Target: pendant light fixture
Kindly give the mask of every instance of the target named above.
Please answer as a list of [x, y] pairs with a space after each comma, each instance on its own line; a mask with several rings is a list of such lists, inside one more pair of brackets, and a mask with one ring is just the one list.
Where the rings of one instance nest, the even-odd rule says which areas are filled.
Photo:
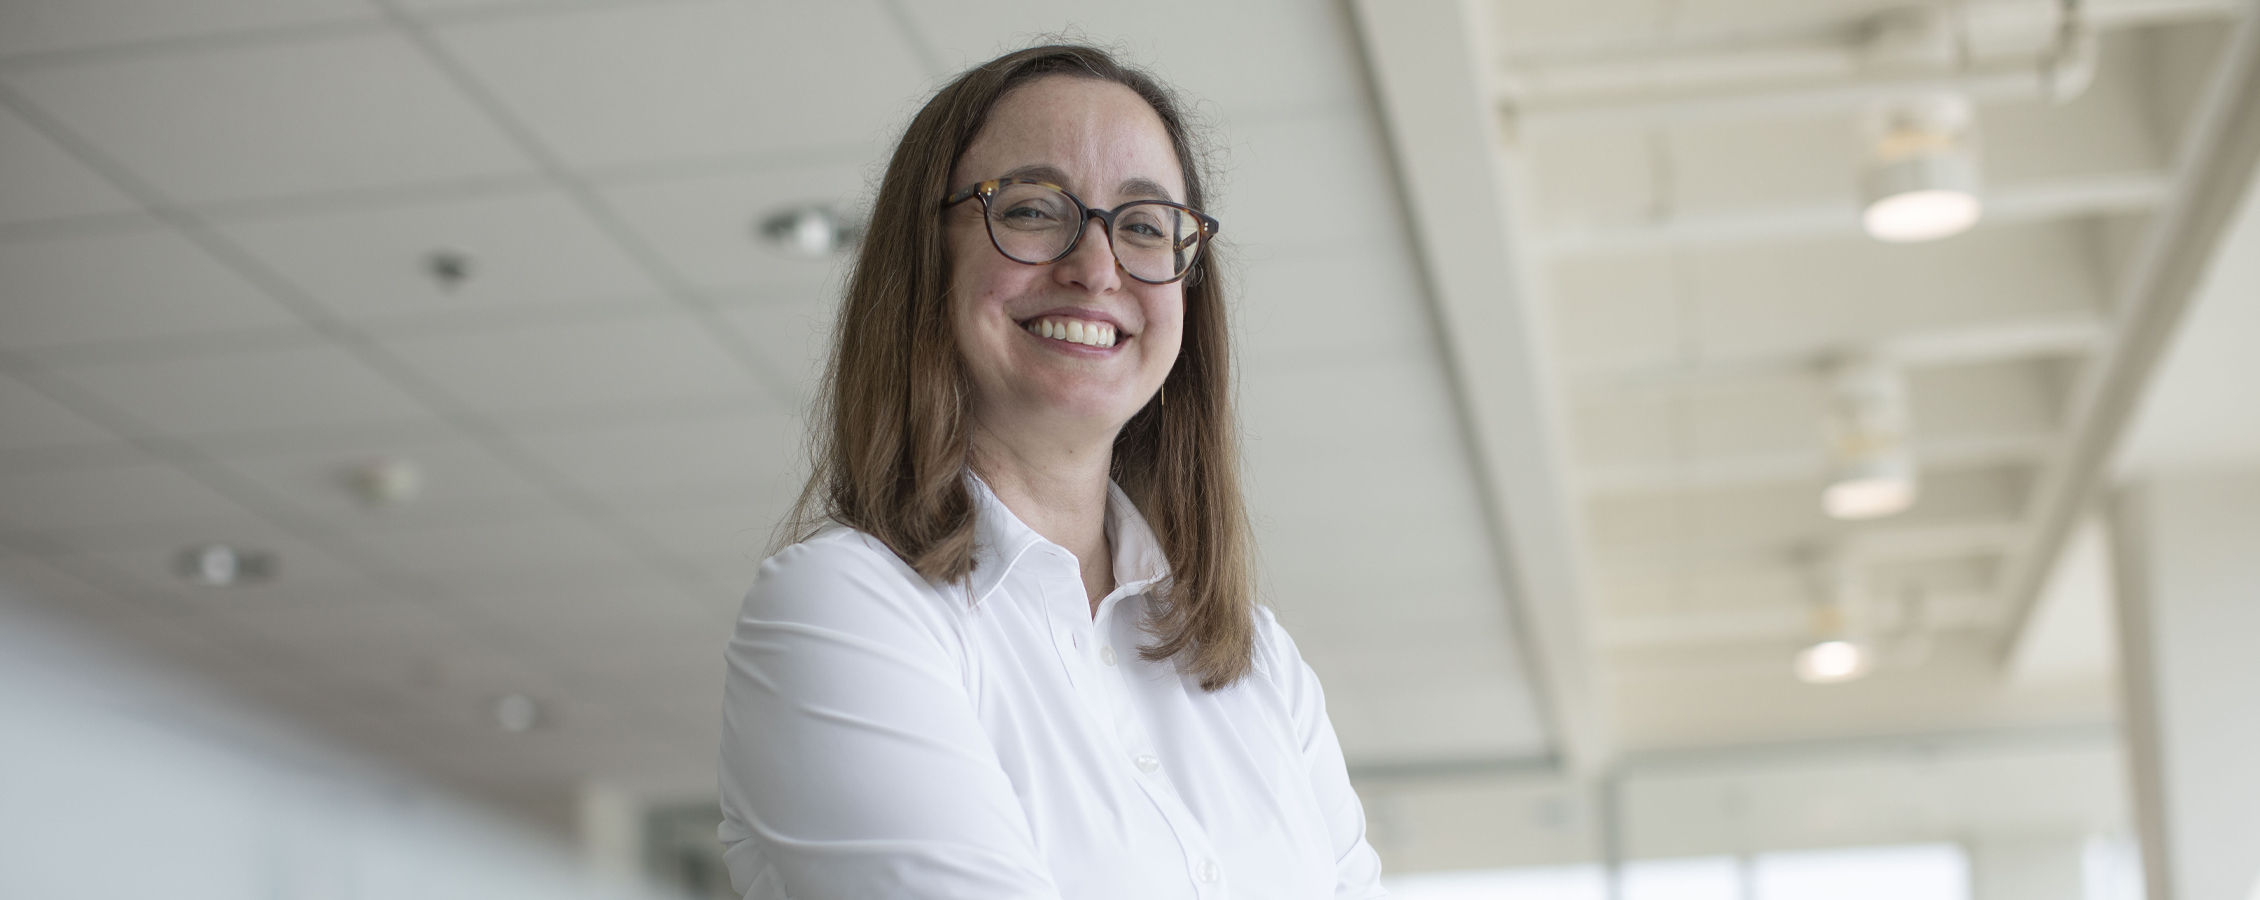
[[1830, 363], [1824, 373], [1829, 406], [1827, 423], [1830, 475], [1823, 496], [1823, 510], [1833, 518], [1849, 520], [1872, 519], [1902, 512], [1915, 502], [1918, 488], [1917, 471], [1909, 443], [1909, 423], [1904, 378], [1898, 367], [1871, 355], [1852, 355]]
[[1958, 94], [1938, 94], [1882, 104], [1870, 113], [1866, 126], [1871, 145], [1863, 179], [1863, 228], [1872, 238], [1897, 243], [1929, 241], [1956, 235], [1972, 227], [1982, 215], [1979, 169], [1973, 133], [1974, 115], [1969, 100]]

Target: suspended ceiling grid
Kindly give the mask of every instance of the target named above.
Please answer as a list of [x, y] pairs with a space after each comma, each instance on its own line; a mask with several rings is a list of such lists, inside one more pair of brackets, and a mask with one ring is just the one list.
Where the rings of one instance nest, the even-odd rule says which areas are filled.
[[[2235, 4], [2087, 3], [2102, 38], [2094, 81], [2066, 102], [2048, 102], [2029, 62], [2052, 35], [2053, 4], [1973, 2], [1950, 7], [1969, 21], [1945, 70], [1862, 57], [1880, 24], [1908, 8], [1876, 2], [1624, 2], [1572, 4], [1496, 0], [1484, 5], [1504, 157], [1515, 174], [1523, 240], [1538, 255], [1589, 555], [1594, 656], [1618, 744], [1629, 749], [2109, 718], [2106, 652], [2091, 646], [2076, 677], [2037, 684], [2016, 681], [1998, 652], [2012, 626], [2003, 573], [2033, 523], [2032, 488], [2040, 468], [2064, 446], [2066, 410], [2084, 362], [2104, 341], [2130, 253], [2171, 186], [2176, 146]], [[1859, 114], [1893, 84], [1934, 87], [1957, 78], [1982, 86], [1976, 99], [1989, 214], [1972, 232], [1932, 243], [1891, 246], [1858, 229]], [[1855, 350], [1901, 360], [1908, 377], [1922, 497], [1907, 513], [1855, 524], [1825, 517], [1822, 363]], [[1854, 632], [1882, 651], [1875, 673], [1851, 684], [1808, 686], [1792, 678], [1792, 654], [1819, 638], [1810, 613], [1840, 572], [1854, 575]]]
[[[1330, 687], [1330, 707], [1353, 762], [1543, 757], [1551, 748], [1509, 613], [1424, 300], [1343, 12], [1325, 4], [1186, 4], [1156, 15], [1047, 3], [458, 2], [52, 1], [0, 8], [0, 578], [383, 756], [489, 794], [542, 805], [589, 778], [691, 794], [711, 786], [722, 640], [769, 530], [793, 491], [799, 426], [837, 266], [782, 255], [751, 240], [750, 223], [788, 203], [854, 201], [896, 126], [942, 73], [1063, 25], [1126, 47], [1195, 94], [1221, 134], [1222, 215], [1238, 259], [1248, 457], [1268, 595]], [[196, 588], [172, 571], [179, 549], [216, 540], [274, 551], [281, 575], [259, 587]], [[428, 482], [421, 498], [393, 510], [364, 509], [340, 483], [345, 468], [383, 456], [414, 460]], [[541, 701], [545, 724], [524, 735], [493, 728], [492, 700], [519, 691]], [[467, 255], [471, 277], [448, 289], [422, 269], [442, 249]]]

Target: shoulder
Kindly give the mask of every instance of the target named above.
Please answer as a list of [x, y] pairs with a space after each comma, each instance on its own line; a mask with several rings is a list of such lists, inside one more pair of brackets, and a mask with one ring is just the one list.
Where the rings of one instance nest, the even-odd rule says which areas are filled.
[[836, 626], [873, 615], [929, 620], [947, 613], [954, 591], [928, 582], [876, 538], [852, 529], [835, 526], [782, 550], [762, 563], [744, 599], [744, 617], [755, 619], [797, 621]]
[[1270, 608], [1258, 604], [1253, 611], [1255, 634], [1252, 651], [1253, 659], [1252, 675], [1273, 685], [1284, 688], [1298, 685], [1309, 671], [1302, 659], [1297, 645]]

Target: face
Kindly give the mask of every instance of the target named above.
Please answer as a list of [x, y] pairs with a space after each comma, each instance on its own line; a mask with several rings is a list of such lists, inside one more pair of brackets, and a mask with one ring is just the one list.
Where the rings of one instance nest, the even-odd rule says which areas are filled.
[[[1092, 220], [1072, 253], [1051, 265], [1027, 265], [1007, 258], [991, 245], [978, 198], [951, 207], [947, 217], [952, 269], [951, 298], [955, 330], [973, 382], [972, 410], [977, 425], [994, 430], [1049, 432], [1063, 439], [1110, 438], [1155, 393], [1176, 360], [1183, 324], [1183, 282], [1152, 286], [1130, 278], [1118, 268], [1103, 225]], [[1133, 199], [1186, 200], [1183, 176], [1165, 127], [1149, 105], [1125, 86], [1091, 79], [1052, 75], [1019, 87], [998, 103], [981, 132], [956, 165], [951, 192], [996, 177], [1030, 177], [1060, 185], [1092, 207], [1110, 209]], [[1096, 346], [1089, 334], [1102, 328], [1112, 330], [1112, 346]], [[1047, 328], [1058, 334], [1072, 325], [1086, 340], [1043, 336]]]

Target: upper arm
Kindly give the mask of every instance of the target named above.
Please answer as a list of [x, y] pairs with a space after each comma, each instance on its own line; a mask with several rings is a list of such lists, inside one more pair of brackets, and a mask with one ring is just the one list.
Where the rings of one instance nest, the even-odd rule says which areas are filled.
[[1380, 860], [1366, 839], [1362, 805], [1350, 784], [1342, 751], [1325, 707], [1324, 692], [1314, 671], [1304, 662], [1292, 640], [1267, 609], [1259, 611], [1268, 672], [1288, 706], [1296, 741], [1336, 855], [1336, 898], [1366, 898], [1386, 895], [1379, 883]]
[[727, 651], [721, 783], [725, 808], [744, 825], [789, 894], [797, 900], [900, 895], [913, 885], [922, 897], [1011, 898], [1057, 897], [1021, 807], [967, 696], [950, 616], [897, 569], [852, 541], [792, 547], [765, 563], [748, 597]]

